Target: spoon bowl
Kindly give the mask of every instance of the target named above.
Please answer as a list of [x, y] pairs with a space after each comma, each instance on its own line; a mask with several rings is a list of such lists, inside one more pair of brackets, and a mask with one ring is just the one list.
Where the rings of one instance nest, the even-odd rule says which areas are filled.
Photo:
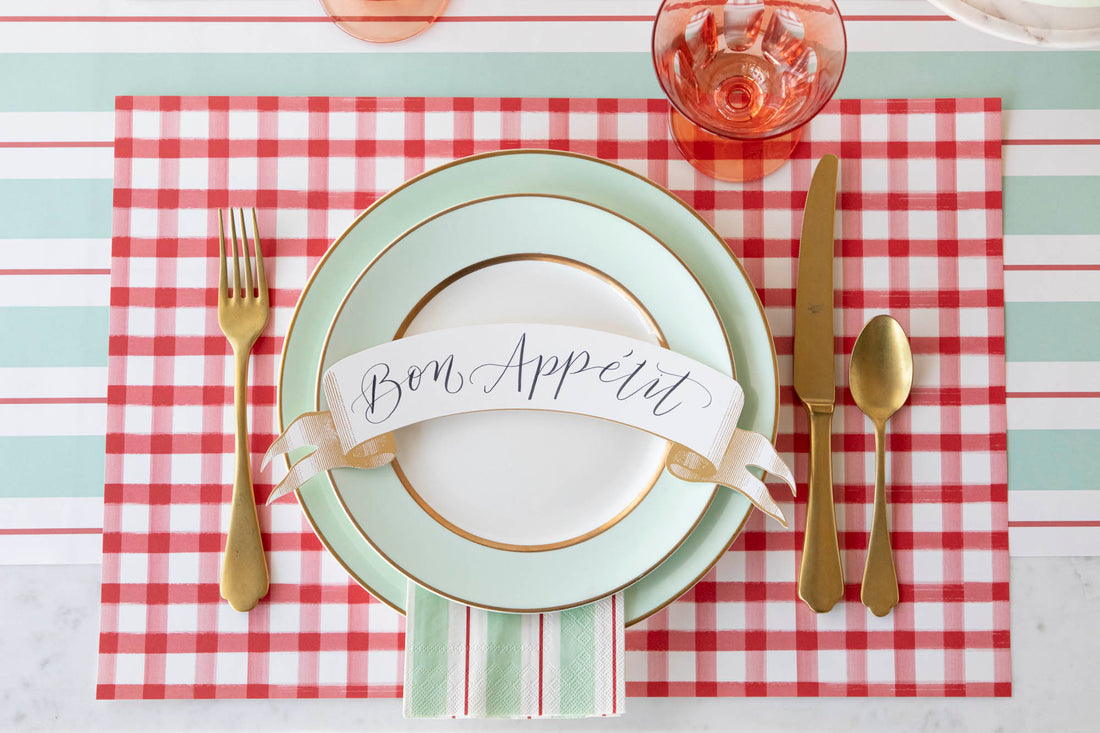
[[849, 367], [849, 387], [855, 403], [874, 423], [876, 451], [876, 475], [873, 518], [861, 591], [861, 601], [877, 616], [885, 616], [897, 604], [899, 596], [897, 580], [890, 543], [885, 494], [885, 422], [908, 400], [913, 378], [913, 359], [908, 339], [900, 324], [890, 316], [880, 314], [866, 324], [854, 346]]
[[875, 422], [885, 422], [907, 401], [910, 392], [913, 376], [913, 360], [908, 338], [899, 323], [889, 315], [878, 315], [867, 323], [854, 345], [849, 370], [850, 391], [858, 407]]

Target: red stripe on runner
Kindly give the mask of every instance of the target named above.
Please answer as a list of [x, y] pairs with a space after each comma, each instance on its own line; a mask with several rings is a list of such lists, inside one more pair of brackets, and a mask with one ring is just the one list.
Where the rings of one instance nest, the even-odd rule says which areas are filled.
[[[647, 16], [576, 16], [465, 16], [458, 18], [439, 17], [436, 22], [460, 22], [464, 21], [491, 22], [525, 22], [529, 21], [546, 22], [575, 22], [582, 21], [611, 22], [653, 20]], [[0, 148], [110, 148], [115, 144], [109, 140], [93, 141], [0, 141]], [[1006, 146], [1032, 146], [1065, 145], [1079, 146], [1100, 145], [1100, 139], [1038, 139], [1028, 138], [1006, 139], [1001, 142]], [[952, 20], [946, 16], [848, 16], [845, 20], [888, 20], [893, 21], [920, 20]], [[220, 21], [245, 22], [244, 18], [227, 18], [216, 17], [166, 18], [179, 22], [214, 22]], [[250, 20], [267, 22], [328, 21], [330, 18], [269, 18], [257, 17]], [[162, 21], [166, 19], [135, 18], [102, 18], [98, 20], [116, 22]], [[340, 18], [349, 22], [365, 22], [372, 19], [365, 17]], [[70, 22], [94, 22], [95, 19], [74, 17]], [[0, 21], [21, 21], [26, 19], [0, 17]]]
[[93, 527], [87, 527], [85, 528], [0, 528], [0, 535], [84, 535], [101, 534], [102, 529]]
[[1093, 391], [1077, 392], [1010, 392], [1006, 392], [1006, 397], [1021, 399], [1035, 398], [1046, 399], [1069, 398], [1100, 398], [1100, 392]]
[[36, 268], [34, 269], [0, 269], [0, 276], [36, 275], [110, 275], [110, 268], [78, 268], [58, 269]]
[[[347, 22], [423, 22], [431, 20], [431, 16], [401, 15], [382, 17], [376, 16], [241, 16], [18, 16], [0, 17], [0, 21], [27, 23], [245, 23], [255, 22], [276, 23], [306, 23], [329, 22], [336, 20]], [[451, 23], [534, 22], [653, 22], [653, 14], [636, 15], [520, 15], [516, 16], [484, 15], [455, 16], [445, 15], [435, 18], [435, 22]], [[844, 17], [847, 22], [858, 22], [953, 21], [948, 15], [852, 15]]]
[[[467, 15], [464, 19], [474, 19], [483, 22], [524, 21], [532, 19], [542, 22], [569, 21], [589, 21], [608, 22], [640, 19], [632, 17], [617, 18], [610, 15], [544, 15], [544, 17], [523, 17], [519, 16], [511, 18]], [[110, 140], [20, 140], [4, 141], [0, 140], [0, 147], [114, 147], [114, 142]], [[1080, 138], [1019, 138], [1002, 140], [1001, 145], [1100, 145], [1100, 139]], [[863, 20], [912, 20], [919, 18], [926, 20], [953, 20], [949, 18], [929, 17], [892, 17], [868, 15]], [[314, 21], [319, 20], [314, 18], [290, 18], [282, 20], [293, 21]], [[462, 19], [437, 18], [436, 22], [457, 22]], [[206, 22], [213, 19], [180, 19], [180, 22], [191, 20], [198, 22]], [[371, 19], [344, 19], [344, 20], [364, 22]], [[77, 19], [72, 22], [85, 22], [89, 19]], [[121, 19], [113, 18], [104, 20], [118, 21]], [[0, 18], [0, 21], [9, 20], [21, 20]], [[265, 19], [270, 23], [276, 19]], [[134, 19], [129, 22], [135, 22], [142, 19]], [[844, 20], [854, 20], [849, 17]]]
[[887, 21], [895, 22], [916, 21], [934, 21], [938, 22], [947, 21], [954, 21], [952, 17], [945, 15], [844, 15], [844, 22], [864, 22]]
[[1100, 263], [1076, 263], [1072, 264], [1027, 264], [1009, 265], [1007, 264], [1003, 266], [1004, 271], [1100, 271]]
[[[353, 22], [426, 22], [432, 20], [432, 16], [404, 15], [381, 16], [377, 15], [304, 16], [79, 16], [22, 16], [0, 17], [0, 21], [31, 23], [173, 23], [249, 23], [254, 22], [277, 23], [326, 23], [334, 21]], [[653, 22], [653, 15], [521, 15], [517, 16], [489, 15], [451, 16], [445, 15], [435, 18], [435, 22], [467, 23], [472, 22], [570, 22], [583, 21], [606, 22]]]
[[[444, 16], [437, 17], [434, 22], [449, 22], [453, 23], [484, 22], [488, 23], [509, 22], [625, 22], [653, 22], [653, 15], [535, 15], [501, 16], [486, 15], [478, 16]], [[371, 17], [359, 17], [355, 19], [369, 22], [377, 19]], [[413, 16], [408, 20], [426, 20]]]
[[471, 609], [468, 605], [466, 611], [465, 644], [465, 663], [464, 686], [464, 715], [469, 716], [469, 680], [470, 658], [470, 639]]
[[11, 397], [7, 398], [0, 398], [0, 405], [43, 404], [106, 404], [107, 400], [106, 397], [28, 397], [24, 398], [16, 397]]
[[100, 148], [110, 148], [114, 145], [113, 141], [0, 141], [0, 148], [85, 148], [89, 147]]
[[539, 613], [539, 655], [538, 706], [538, 715], [543, 716], [543, 671], [544, 649], [544, 614]]
[[1020, 138], [1016, 139], [1004, 139], [1001, 144], [1008, 146], [1025, 145], [1039, 146], [1054, 145], [1100, 145], [1100, 139], [1037, 139]]
[[1100, 527], [1100, 520], [1026, 520], [1014, 521], [1010, 520], [1008, 523], [1009, 527], [1032, 528], [1083, 527], [1081, 528]]

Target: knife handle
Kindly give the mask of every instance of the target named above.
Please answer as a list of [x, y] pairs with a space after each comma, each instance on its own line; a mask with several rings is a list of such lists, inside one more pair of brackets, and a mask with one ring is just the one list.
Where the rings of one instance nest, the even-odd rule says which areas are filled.
[[829, 611], [844, 596], [844, 581], [838, 542], [833, 497], [831, 453], [831, 441], [832, 405], [807, 405], [810, 416], [810, 460], [808, 500], [802, 560], [799, 577], [799, 596], [814, 611], [820, 613]]

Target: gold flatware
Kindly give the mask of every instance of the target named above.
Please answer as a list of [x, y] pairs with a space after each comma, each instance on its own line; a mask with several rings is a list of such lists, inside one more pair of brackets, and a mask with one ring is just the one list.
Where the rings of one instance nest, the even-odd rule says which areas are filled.
[[800, 240], [794, 328], [794, 388], [810, 414], [810, 452], [809, 487], [803, 552], [798, 582], [798, 595], [817, 613], [828, 612], [844, 595], [844, 580], [838, 544], [833, 497], [831, 454], [831, 427], [835, 396], [833, 309], [833, 239], [838, 161], [835, 155], [824, 155], [815, 170], [807, 196]]
[[890, 316], [880, 315], [870, 320], [862, 330], [853, 348], [849, 369], [850, 391], [857, 405], [871, 420], [875, 428], [876, 473], [873, 516], [861, 592], [861, 601], [875, 616], [885, 616], [898, 602], [898, 586], [890, 541], [885, 494], [885, 432], [887, 420], [908, 400], [913, 378], [913, 359], [908, 339], [900, 324]]
[[[247, 385], [250, 350], [268, 321], [270, 309], [264, 264], [259, 240], [256, 213], [252, 208], [253, 239], [256, 263], [256, 277], [254, 285], [243, 209], [238, 211], [241, 231], [239, 239], [233, 210], [228, 211], [233, 251], [233, 279], [230, 285], [227, 273], [226, 242], [222, 212], [219, 208], [220, 270], [218, 296], [218, 322], [233, 350], [235, 365], [234, 399], [236, 424], [235, 437], [235, 474], [229, 524], [220, 580], [220, 594], [237, 611], [250, 611], [269, 590], [269, 576], [259, 528], [251, 476], [247, 418]], [[243, 288], [239, 252], [243, 252]]]

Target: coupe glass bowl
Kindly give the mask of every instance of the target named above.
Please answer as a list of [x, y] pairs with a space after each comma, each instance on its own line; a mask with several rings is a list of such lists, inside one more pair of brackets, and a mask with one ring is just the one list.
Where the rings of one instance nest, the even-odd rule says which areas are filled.
[[652, 39], [652, 56], [659, 83], [671, 102], [670, 127], [679, 150], [697, 169], [715, 178], [732, 181], [755, 180], [777, 169], [789, 159], [803, 128], [831, 98], [839, 85], [846, 59], [846, 36], [842, 16], [833, 0], [664, 0], [656, 16]]

